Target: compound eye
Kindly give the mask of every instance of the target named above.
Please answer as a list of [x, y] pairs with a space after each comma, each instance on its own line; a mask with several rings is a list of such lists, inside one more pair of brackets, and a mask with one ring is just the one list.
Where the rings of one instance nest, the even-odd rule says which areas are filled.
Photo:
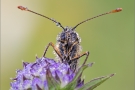
[[77, 38], [77, 36], [74, 32], [72, 35], [72, 39], [74, 42]]
[[65, 33], [62, 33], [60, 38], [62, 39], [60, 40], [65, 40]]

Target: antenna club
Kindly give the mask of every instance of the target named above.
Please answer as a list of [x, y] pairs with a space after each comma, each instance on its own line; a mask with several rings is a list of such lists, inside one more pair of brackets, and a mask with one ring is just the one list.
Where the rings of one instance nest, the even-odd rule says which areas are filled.
[[24, 10], [27, 11], [28, 10], [27, 7], [19, 6], [18, 5], [18, 9]]
[[113, 13], [114, 13], [122, 11], [122, 8], [117, 8], [117, 9], [110, 11]]

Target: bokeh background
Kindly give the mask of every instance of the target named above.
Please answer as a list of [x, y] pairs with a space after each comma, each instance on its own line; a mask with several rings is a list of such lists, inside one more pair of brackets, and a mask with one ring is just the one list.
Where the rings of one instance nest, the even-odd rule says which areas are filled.
[[[95, 62], [92, 68], [85, 70], [84, 74], [85, 78], [85, 82], [87, 82], [93, 78], [110, 74], [115, 73], [117, 74], [94, 90], [134, 90], [134, 59], [134, 15], [135, 17], [134, 10], [134, 0], [1, 0], [1, 75], [0, 73], [1, 79], [1, 83], [0, 90], [9, 90], [11, 81], [10, 78], [16, 76], [15, 69], [22, 69], [22, 60], [28, 62], [34, 62], [36, 53], [40, 58], [42, 55], [46, 45], [50, 42], [56, 43], [56, 38], [57, 34], [63, 30], [60, 28], [56, 27], [56, 25], [50, 21], [44, 18], [34, 14], [17, 9], [17, 5], [22, 5], [27, 7], [30, 9], [40, 13], [61, 22], [63, 26], [69, 26], [73, 27], [74, 26], [81, 21], [99, 14], [115, 9], [118, 7], [122, 7], [123, 11], [119, 13], [112, 14], [97, 18], [79, 26], [76, 31], [78, 32], [82, 40], [81, 44], [84, 52], [86, 51], [90, 51], [90, 56], [87, 62]], [[54, 50], [51, 48], [48, 49], [47, 56], [49, 58], [55, 58], [52, 52]], [[80, 58], [80, 62], [81, 64], [85, 58]]]

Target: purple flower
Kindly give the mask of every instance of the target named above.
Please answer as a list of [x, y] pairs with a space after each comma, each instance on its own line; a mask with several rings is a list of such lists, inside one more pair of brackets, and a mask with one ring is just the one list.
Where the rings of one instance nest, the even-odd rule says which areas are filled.
[[52, 59], [47, 58], [43, 57], [41, 58], [37, 58], [36, 62], [33, 63], [23, 62], [23, 69], [21, 70], [17, 70], [16, 73], [17, 73], [16, 78], [12, 79], [15, 80], [10, 84], [11, 86], [10, 90], [88, 90], [86, 89], [91, 90], [95, 87], [101, 83], [105, 80], [113, 76], [113, 74], [109, 76], [105, 77], [101, 77], [93, 80], [85, 84], [84, 85], [84, 80], [81, 80], [81, 76], [84, 69], [90, 66], [92, 66], [93, 63], [86, 65], [81, 66], [76, 72], [73, 72], [68, 64], [60, 63], [61, 62], [56, 62]]

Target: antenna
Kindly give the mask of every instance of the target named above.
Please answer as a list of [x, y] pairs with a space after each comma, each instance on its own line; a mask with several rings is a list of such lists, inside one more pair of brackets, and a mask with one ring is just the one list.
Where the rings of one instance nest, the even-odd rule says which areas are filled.
[[83, 23], [93, 19], [98, 17], [112, 13], [114, 13], [122, 11], [122, 8], [118, 8], [109, 12], [104, 13], [91, 18], [85, 20], [81, 22], [71, 29], [74, 30], [75, 30], [76, 27]]
[[55, 24], [56, 22], [56, 26], [61, 26], [59, 27], [63, 28], [63, 30], [65, 30], [63, 26], [60, 24], [62, 23], [60, 23], [55, 20], [43, 15], [38, 13], [31, 10], [26, 7], [20, 6], [18, 6], [18, 9], [20, 9], [24, 11], [28, 11], [32, 13], [33, 13], [46, 18], [54, 22]]

